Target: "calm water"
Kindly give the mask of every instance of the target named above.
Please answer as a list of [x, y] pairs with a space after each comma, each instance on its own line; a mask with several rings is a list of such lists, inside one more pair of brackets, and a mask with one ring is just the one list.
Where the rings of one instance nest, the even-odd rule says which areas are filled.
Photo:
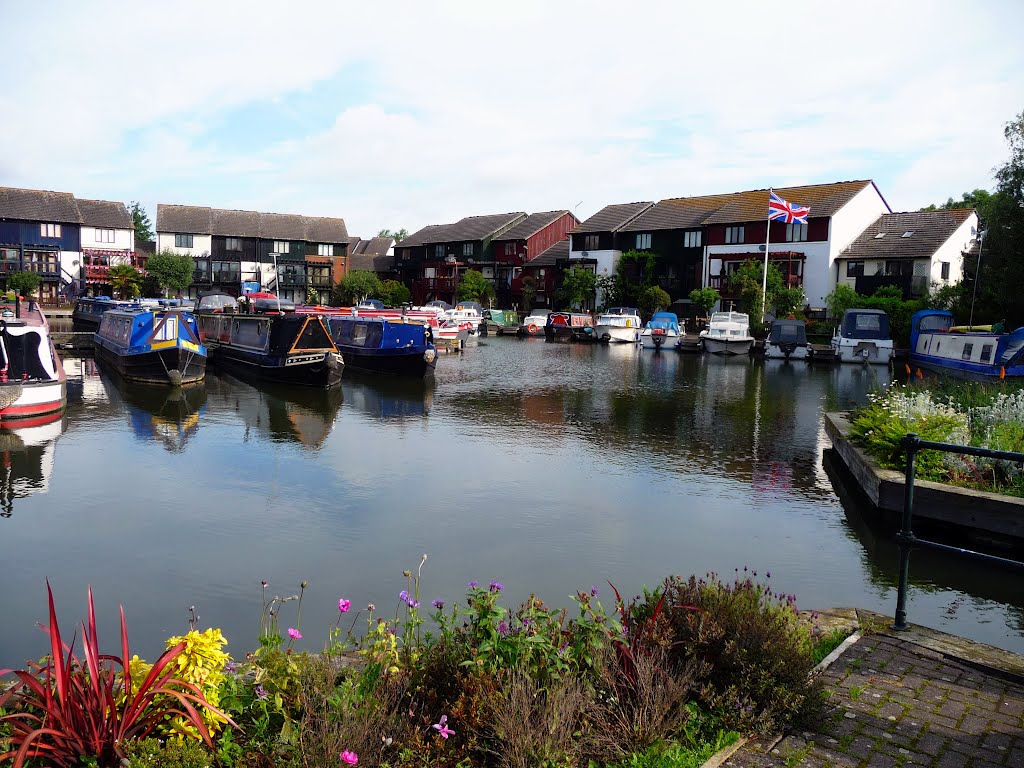
[[[524, 600], [533, 590], [552, 605], [569, 606], [568, 595], [596, 584], [607, 598], [609, 579], [629, 595], [671, 573], [733, 572], [736, 567], [770, 571], [775, 588], [796, 593], [802, 608], [860, 605], [891, 614], [895, 605], [896, 546], [852, 509], [845, 512], [823, 464], [822, 409], [846, 408], [886, 381], [887, 370], [849, 366], [829, 368], [660, 354], [619, 347], [559, 345], [499, 338], [440, 359], [433, 384], [349, 379], [332, 394], [260, 388], [212, 374], [204, 386], [181, 395], [124, 386], [86, 359], [68, 359], [70, 402], [64, 425], [30, 434], [5, 435], [3, 473], [0, 668], [44, 654], [45, 581], [49, 577], [67, 627], [84, 614], [86, 584], [94, 585], [102, 630], [113, 642], [117, 602], [124, 603], [134, 650], [152, 659], [166, 636], [186, 630], [187, 606], [195, 604], [205, 626], [221, 626], [239, 657], [256, 642], [263, 578], [270, 594], [291, 594], [309, 580], [301, 623], [307, 648], [323, 644], [340, 596], [392, 610], [403, 576], [427, 552], [421, 599], [458, 599], [469, 579], [503, 581], [510, 601]], [[925, 553], [914, 553], [910, 620], [1024, 652], [1024, 590], [1012, 575]]]

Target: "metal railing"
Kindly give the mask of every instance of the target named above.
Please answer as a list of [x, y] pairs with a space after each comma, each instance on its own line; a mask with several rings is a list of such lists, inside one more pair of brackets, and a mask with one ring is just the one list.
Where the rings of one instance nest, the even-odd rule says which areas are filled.
[[919, 538], [912, 531], [914, 499], [915, 464], [917, 454], [922, 450], [933, 450], [1001, 460], [1024, 464], [1024, 453], [1011, 452], [922, 440], [916, 433], [910, 433], [904, 437], [902, 443], [907, 455], [905, 477], [904, 504], [901, 529], [896, 538], [900, 551], [899, 574], [897, 605], [893, 630], [908, 630], [906, 605], [909, 580], [909, 563], [911, 550], [916, 547], [962, 556], [981, 562], [1024, 571], [1024, 562]]

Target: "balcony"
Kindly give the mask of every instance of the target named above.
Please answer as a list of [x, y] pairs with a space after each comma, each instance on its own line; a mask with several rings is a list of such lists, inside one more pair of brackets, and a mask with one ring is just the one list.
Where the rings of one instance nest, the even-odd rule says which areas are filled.
[[453, 277], [442, 277], [440, 278], [419, 278], [414, 281], [414, 287], [429, 292], [450, 292], [456, 290], [457, 280]]
[[329, 289], [333, 287], [333, 283], [330, 276], [311, 275], [309, 278], [309, 285], [314, 288], [324, 288]]
[[[735, 298], [737, 294], [729, 288], [729, 275], [711, 275], [709, 278], [709, 287], [714, 288], [724, 297]], [[803, 287], [802, 275], [788, 275], [782, 274], [784, 286], [788, 288]]]
[[109, 265], [87, 265], [84, 267], [85, 273], [85, 278], [87, 281], [100, 282], [106, 282], [108, 278], [110, 267]]
[[196, 269], [193, 274], [192, 282], [196, 284], [209, 284], [212, 282], [210, 273], [208, 270]]
[[283, 273], [278, 276], [278, 282], [281, 287], [304, 287], [306, 284], [306, 278], [305, 273], [299, 272], [290, 272], [286, 273]]
[[24, 264], [21, 269], [25, 272], [30, 272], [38, 275], [43, 278], [55, 278], [60, 276], [60, 265], [56, 262], [30, 262]]

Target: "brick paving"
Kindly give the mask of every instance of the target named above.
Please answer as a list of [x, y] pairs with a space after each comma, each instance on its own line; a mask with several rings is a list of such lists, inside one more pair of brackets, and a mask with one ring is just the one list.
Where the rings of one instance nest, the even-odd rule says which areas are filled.
[[776, 744], [750, 741], [724, 763], [734, 768], [898, 768], [905, 765], [935, 768], [1024, 768], [1024, 685], [955, 661], [897, 635], [870, 634], [851, 645], [821, 676], [830, 693], [831, 716], [814, 732], [788, 734]]

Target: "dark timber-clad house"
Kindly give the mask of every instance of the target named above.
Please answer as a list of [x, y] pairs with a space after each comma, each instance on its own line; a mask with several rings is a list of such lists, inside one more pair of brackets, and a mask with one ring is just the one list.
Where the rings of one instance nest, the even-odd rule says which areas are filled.
[[308, 288], [313, 288], [321, 303], [328, 303], [333, 285], [344, 275], [349, 237], [343, 219], [220, 209], [204, 207], [158, 204], [156, 225], [157, 251], [168, 250], [191, 255], [196, 263], [195, 276], [187, 294], [193, 299], [201, 292], [215, 290], [239, 296], [245, 283], [251, 288], [272, 291], [284, 299], [305, 303]]
[[[599, 277], [606, 277], [614, 274], [618, 261], [623, 251], [618, 248], [616, 242], [616, 232], [635, 218], [652, 207], [654, 202], [636, 202], [632, 203], [608, 205], [573, 229], [570, 234], [569, 257], [584, 263], [590, 263]], [[597, 305], [603, 304], [603, 298], [599, 290], [597, 298]]]
[[364, 240], [358, 237], [351, 237], [349, 243], [348, 270], [364, 270], [374, 272], [380, 280], [398, 280], [400, 276], [395, 267], [395, 239], [391, 237], [376, 237], [369, 240]]
[[[531, 214], [508, 230], [492, 240], [494, 263], [496, 302], [499, 307], [522, 306], [522, 280], [523, 268], [557, 243], [565, 241], [569, 231], [580, 222], [569, 210], [561, 210]], [[538, 291], [538, 297], [549, 294], [542, 294]]]

